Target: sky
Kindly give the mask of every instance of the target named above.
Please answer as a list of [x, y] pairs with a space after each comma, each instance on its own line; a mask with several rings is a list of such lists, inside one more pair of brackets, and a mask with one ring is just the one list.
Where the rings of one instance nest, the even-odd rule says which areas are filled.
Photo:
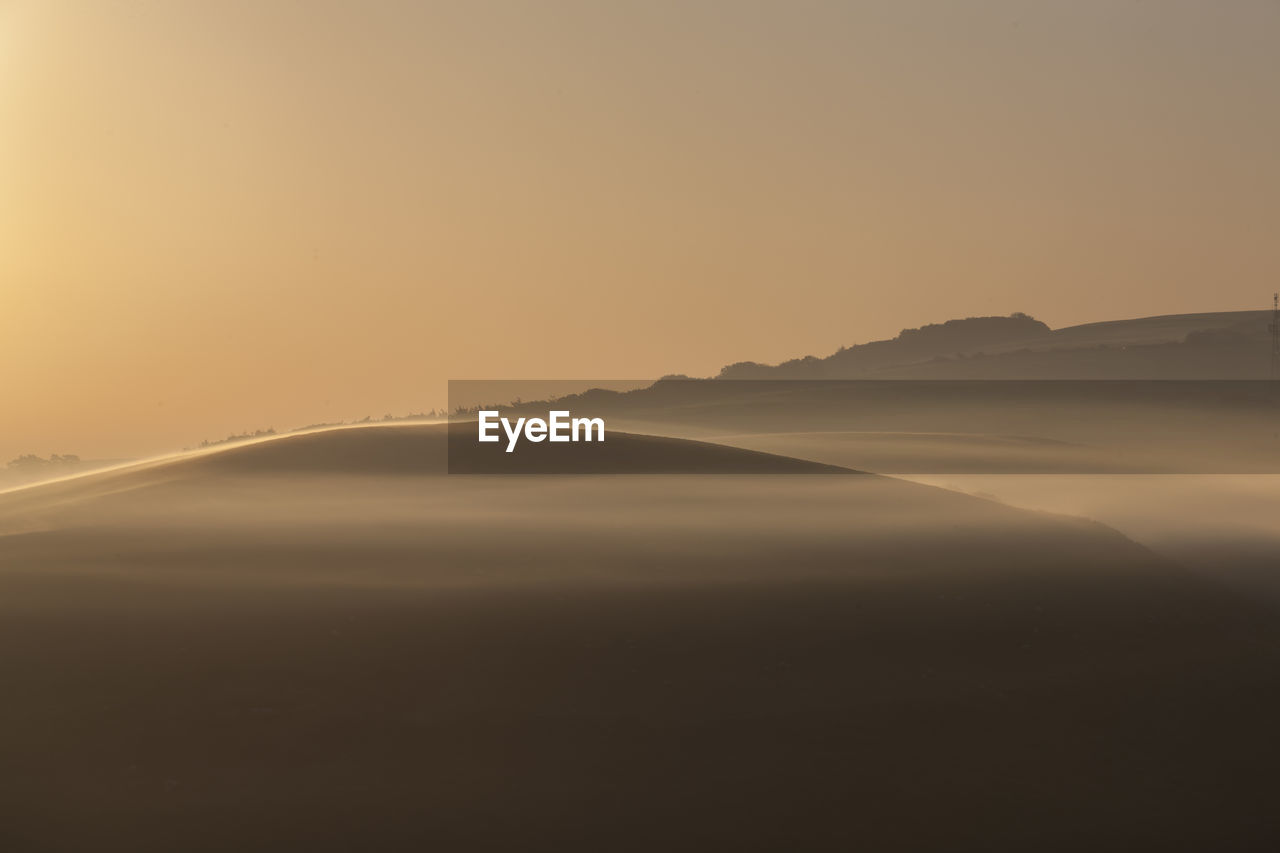
[[894, 335], [901, 328], [963, 316], [1026, 311], [1054, 326], [1155, 314], [1265, 308], [1280, 282], [1280, 1], [1095, 0], [818, 2], [745, 0], [476, 2], [284, 0], [0, 0], [0, 462], [20, 453], [118, 457], [161, 452], [247, 430], [422, 411], [445, 404], [448, 378], [644, 378], [670, 373], [710, 375], [736, 360], [773, 362]]

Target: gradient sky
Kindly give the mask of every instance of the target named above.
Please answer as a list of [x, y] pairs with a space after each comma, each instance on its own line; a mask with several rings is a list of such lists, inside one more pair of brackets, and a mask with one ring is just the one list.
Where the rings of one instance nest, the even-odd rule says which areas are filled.
[[115, 456], [164, 451], [242, 430], [421, 410], [444, 404], [446, 378], [706, 375], [735, 360], [775, 361], [892, 335], [900, 328], [965, 315], [1027, 311], [1054, 326], [1150, 314], [1267, 307], [1280, 278], [1280, 2], [1158, 0], [905, 2], [423, 2], [0, 0], [0, 461], [22, 452]]

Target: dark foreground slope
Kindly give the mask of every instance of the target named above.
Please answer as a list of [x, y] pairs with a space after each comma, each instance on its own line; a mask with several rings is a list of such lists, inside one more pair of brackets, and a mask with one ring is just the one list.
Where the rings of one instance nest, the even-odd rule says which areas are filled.
[[1107, 529], [878, 477], [667, 475], [624, 477], [459, 477], [361, 468], [351, 445], [410, 442], [414, 431], [348, 430], [307, 468], [292, 438], [215, 456], [0, 497], [0, 522], [23, 532], [0, 537], [0, 848], [7, 850], [555, 850], [1232, 849], [1274, 838], [1280, 665], [1272, 617], [1193, 579]]

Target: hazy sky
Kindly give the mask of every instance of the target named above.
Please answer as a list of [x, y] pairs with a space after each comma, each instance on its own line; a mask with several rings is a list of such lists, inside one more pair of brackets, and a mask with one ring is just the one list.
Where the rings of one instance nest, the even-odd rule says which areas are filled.
[[446, 378], [707, 375], [738, 359], [774, 361], [895, 334], [898, 328], [972, 314], [1028, 311], [1054, 326], [1155, 313], [1263, 308], [1280, 282], [1280, 9], [1277, 0], [756, 2], [425, 2], [0, 0], [0, 463], [19, 452], [119, 455], [166, 450], [246, 429], [421, 410], [444, 404]]

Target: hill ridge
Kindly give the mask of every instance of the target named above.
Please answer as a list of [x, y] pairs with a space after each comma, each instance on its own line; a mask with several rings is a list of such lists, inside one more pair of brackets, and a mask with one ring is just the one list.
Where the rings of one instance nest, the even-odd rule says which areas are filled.
[[1267, 370], [1269, 310], [1157, 315], [1130, 319], [1098, 321], [1055, 329], [1019, 311], [1007, 316], [969, 317], [903, 330], [896, 337], [844, 347], [825, 357], [809, 355], [773, 365], [744, 360], [722, 368], [716, 379], [1055, 379], [1074, 378], [1186, 379], [1266, 378]]

